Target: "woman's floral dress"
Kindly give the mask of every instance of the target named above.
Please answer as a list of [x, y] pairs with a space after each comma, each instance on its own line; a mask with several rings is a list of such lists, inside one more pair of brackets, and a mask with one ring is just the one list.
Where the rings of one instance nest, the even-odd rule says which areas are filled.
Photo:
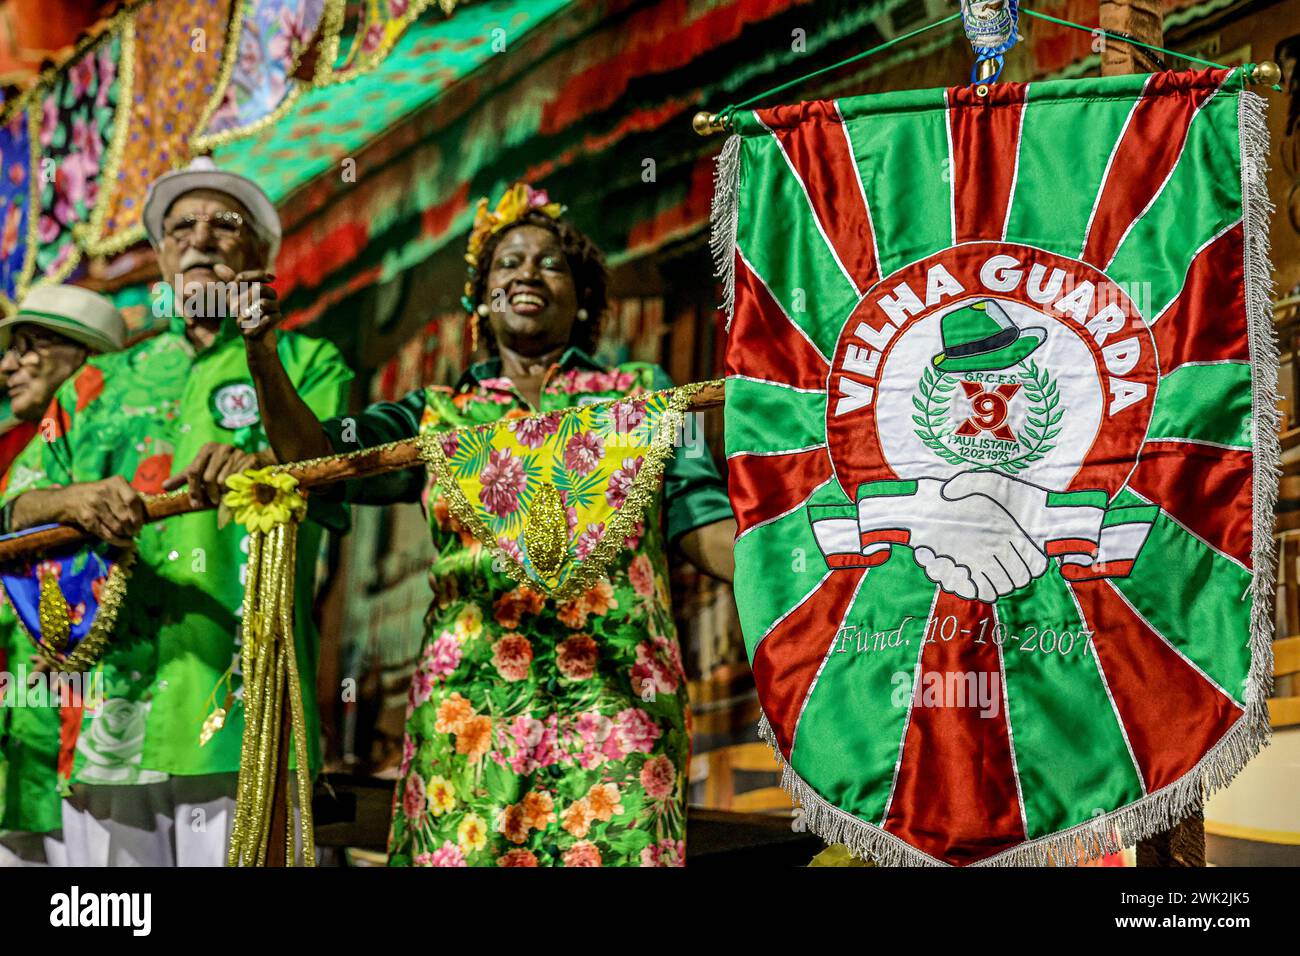
[[[411, 686], [403, 753], [390, 836], [390, 864], [425, 866], [678, 866], [684, 862], [685, 802], [690, 744], [690, 722], [682, 660], [670, 608], [665, 534], [658, 510], [639, 523], [604, 577], [579, 597], [558, 602], [513, 581], [451, 514], [435, 483], [428, 484], [422, 496], [437, 554], [429, 574], [434, 599], [426, 618], [426, 635]], [[427, 389], [419, 427], [443, 430], [532, 412], [493, 363], [481, 363], [453, 390]], [[572, 348], [544, 384], [540, 411], [665, 387], [668, 379], [657, 367], [636, 363], [605, 371]], [[722, 483], [707, 454], [692, 459], [679, 453], [665, 469], [668, 533], [674, 535], [731, 515]], [[388, 403], [362, 414], [363, 445], [401, 436], [392, 425], [400, 403]], [[412, 412], [414, 395], [402, 402]]]

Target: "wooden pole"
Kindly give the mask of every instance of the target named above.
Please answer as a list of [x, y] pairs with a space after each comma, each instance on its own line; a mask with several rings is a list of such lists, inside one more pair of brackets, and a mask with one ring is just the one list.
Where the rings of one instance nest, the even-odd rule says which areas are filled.
[[[343, 481], [364, 478], [423, 465], [417, 441], [410, 439], [349, 454], [329, 457], [310, 462], [287, 463], [282, 469], [298, 478], [300, 487], [308, 489], [324, 487]], [[58, 525], [45, 530], [0, 541], [0, 562], [18, 560], [53, 548], [81, 544], [97, 539], [73, 525]], [[208, 509], [194, 506], [183, 489], [169, 494], [145, 496], [146, 523], [152, 523], [166, 518]], [[722, 405], [725, 393], [724, 382], [706, 382], [693, 398], [690, 407], [696, 410]]]
[[[1205, 841], [1203, 816], [1198, 810], [1168, 830], [1138, 842], [1137, 864], [1144, 867], [1205, 867]], [[1163, 6], [1161, 0], [1100, 0], [1100, 27], [1105, 30], [1127, 34], [1142, 42], [1159, 46], [1163, 46]], [[1101, 75], [1120, 75], [1151, 72], [1153, 66], [1131, 44], [1103, 36]]]

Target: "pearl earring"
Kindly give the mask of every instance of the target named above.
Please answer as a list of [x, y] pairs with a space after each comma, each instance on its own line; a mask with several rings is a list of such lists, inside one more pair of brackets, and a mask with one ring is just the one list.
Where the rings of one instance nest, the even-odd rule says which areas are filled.
[[576, 316], [579, 321], [585, 321], [590, 317], [588, 312], [585, 308], [581, 308], [577, 310]]
[[477, 314], [482, 317], [487, 317], [490, 310], [489, 306], [485, 303], [480, 303], [476, 308]]

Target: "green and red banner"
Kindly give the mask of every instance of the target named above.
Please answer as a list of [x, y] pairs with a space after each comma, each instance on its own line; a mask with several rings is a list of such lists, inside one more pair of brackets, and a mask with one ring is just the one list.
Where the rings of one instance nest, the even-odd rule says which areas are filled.
[[1277, 478], [1276, 350], [1270, 319], [1262, 100], [1245, 90], [1243, 70], [1221, 70], [914, 91], [739, 112], [719, 165], [713, 239], [732, 309], [727, 348], [726, 437], [731, 498], [738, 519], [736, 598], [765, 717], [760, 728], [784, 762], [786, 783], [814, 832], [883, 863], [974, 865], [1080, 862], [1168, 827], [1228, 781], [1265, 742], [1271, 660], [1272, 518]]

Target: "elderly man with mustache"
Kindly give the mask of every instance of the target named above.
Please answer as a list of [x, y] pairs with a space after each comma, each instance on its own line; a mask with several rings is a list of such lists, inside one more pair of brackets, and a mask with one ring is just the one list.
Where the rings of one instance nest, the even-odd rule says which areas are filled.
[[[248, 538], [238, 524], [220, 525], [215, 510], [192, 513], [145, 526], [142, 496], [185, 485], [197, 504], [214, 504], [229, 475], [275, 461], [265, 436], [239, 324], [279, 310], [269, 270], [280, 241], [280, 221], [268, 197], [251, 181], [198, 159], [190, 168], [166, 174], [152, 185], [142, 215], [166, 285], [179, 291], [167, 330], [118, 354], [93, 359], [58, 392], [46, 415], [56, 423], [51, 440], [36, 442], [15, 462], [2, 514], [9, 531], [54, 522], [74, 524], [115, 545], [135, 545], [139, 553], [109, 648], [99, 665], [105, 700], [86, 711], [76, 746], [71, 795], [62, 806], [68, 865], [224, 865], [232, 818], [244, 718], [237, 641]], [[347, 518], [341, 506], [314, 502], [299, 538], [294, 621], [313, 760], [318, 738], [315, 702], [316, 639], [310, 616], [314, 565], [323, 526], [343, 531]], [[283, 331], [277, 335], [278, 356], [312, 409], [323, 419], [341, 412], [351, 374], [334, 345], [322, 340]], [[221, 708], [225, 725], [204, 743], [199, 737], [206, 720]]]

